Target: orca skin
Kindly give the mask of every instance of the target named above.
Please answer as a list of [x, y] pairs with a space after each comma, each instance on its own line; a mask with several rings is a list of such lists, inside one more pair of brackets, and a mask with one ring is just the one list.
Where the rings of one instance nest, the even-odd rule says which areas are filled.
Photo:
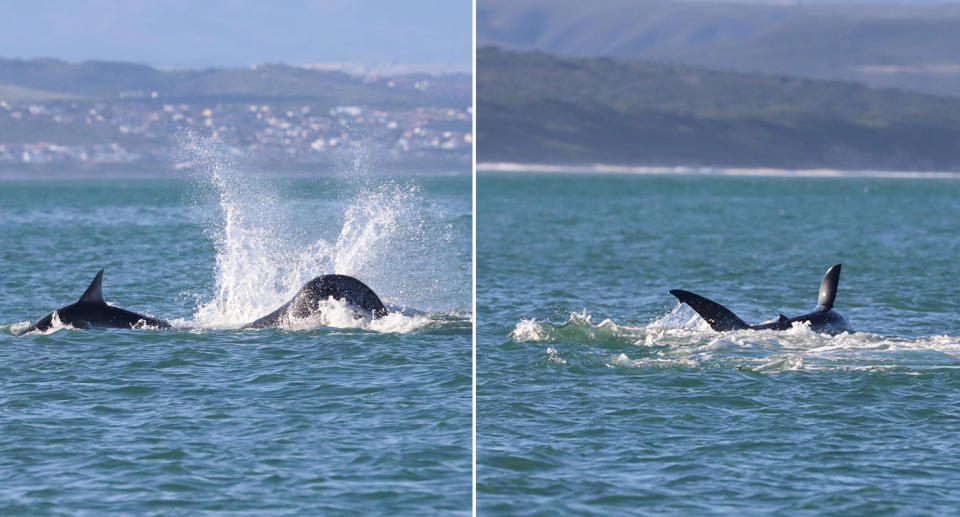
[[669, 292], [692, 308], [716, 331], [723, 331], [747, 329], [760, 330], [787, 330], [796, 322], [809, 323], [811, 330], [822, 333], [835, 334], [852, 331], [845, 318], [833, 308], [837, 290], [841, 268], [841, 263], [829, 268], [820, 285], [817, 307], [812, 312], [791, 318], [780, 314], [776, 319], [753, 325], [746, 323], [724, 306], [691, 292], [682, 290], [673, 290]]
[[107, 305], [103, 298], [102, 291], [102, 277], [104, 270], [100, 270], [79, 300], [75, 303], [58, 309], [17, 334], [19, 336], [35, 331], [45, 331], [51, 328], [54, 314], [56, 314], [60, 322], [79, 329], [102, 328], [132, 328], [140, 326], [147, 326], [166, 329], [171, 328], [170, 324], [162, 320], [139, 314], [117, 307]]
[[298, 293], [288, 302], [273, 312], [244, 326], [245, 329], [275, 327], [280, 326], [291, 319], [303, 319], [318, 315], [320, 302], [331, 298], [344, 301], [366, 316], [377, 319], [386, 315], [388, 311], [374, 291], [359, 280], [345, 275], [331, 274], [318, 276], [304, 285]]

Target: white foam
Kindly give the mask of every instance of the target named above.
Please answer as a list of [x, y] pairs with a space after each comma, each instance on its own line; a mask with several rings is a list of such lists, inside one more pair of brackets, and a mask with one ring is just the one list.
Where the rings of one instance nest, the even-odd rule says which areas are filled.
[[647, 367], [674, 367], [678, 366], [694, 368], [700, 366], [700, 362], [694, 358], [675, 358], [651, 357], [632, 359], [625, 353], [621, 353], [608, 358], [607, 367], [649, 368]]
[[758, 373], [775, 373], [787, 371], [797, 371], [805, 369], [805, 363], [802, 356], [794, 354], [775, 357], [766, 361], [759, 365], [748, 369]]
[[516, 341], [529, 342], [545, 341], [548, 337], [543, 328], [535, 319], [521, 319], [510, 333], [510, 337]]
[[22, 321], [20, 322], [13, 323], [8, 326], [10, 333], [16, 335], [33, 324], [29, 321]]
[[477, 164], [477, 171], [538, 173], [555, 174], [620, 174], [643, 175], [686, 175], [788, 177], [846, 177], [877, 178], [932, 179], [960, 179], [960, 173], [948, 171], [904, 171], [817, 169], [740, 168], [697, 166], [658, 166], [598, 164], [586, 165], [566, 165], [532, 164], [505, 162], [483, 162]]
[[647, 325], [647, 329], [684, 329], [706, 331], [710, 330], [709, 324], [694, 310], [686, 304], [682, 303], [678, 303], [669, 313], [653, 321]]
[[[385, 301], [410, 303], [422, 300], [440, 281], [431, 263], [434, 241], [448, 239], [448, 235], [427, 234], [422, 211], [423, 200], [418, 187], [387, 182], [376, 186], [361, 186], [353, 198], [332, 201], [307, 224], [294, 220], [308, 209], [318, 210], [319, 202], [307, 203], [304, 210], [290, 211], [288, 204], [257, 175], [245, 174], [218, 142], [191, 134], [183, 134], [180, 144], [203, 180], [211, 186], [218, 211], [208, 223], [207, 235], [213, 240], [216, 251], [213, 294], [199, 297], [191, 325], [210, 328], [236, 328], [268, 314], [291, 299], [306, 282], [322, 274], [336, 273], [354, 276], [375, 289]], [[325, 315], [324, 326], [362, 328], [386, 332], [402, 332], [422, 327], [429, 318], [391, 315], [368, 324], [359, 323], [345, 311]], [[315, 235], [317, 228], [337, 237], [332, 241]], [[312, 328], [317, 322], [299, 322]]]
[[49, 335], [64, 329], [71, 330], [75, 329], [72, 325], [64, 323], [60, 320], [58, 311], [54, 311], [52, 314], [50, 327], [46, 331], [42, 331], [36, 330], [33, 332], [37, 332], [43, 335]]
[[431, 321], [428, 317], [420, 315], [416, 316], [410, 316], [397, 312], [392, 312], [384, 317], [375, 319], [358, 311], [344, 301], [331, 298], [318, 302], [317, 312], [306, 318], [297, 318], [289, 315], [278, 327], [290, 330], [308, 330], [320, 327], [324, 327], [346, 329], [350, 328], [370, 330], [381, 332], [389, 332], [402, 333], [414, 331], [427, 325]]
[[[517, 341], [591, 345], [599, 342], [606, 348], [617, 345], [617, 341], [632, 340], [635, 345], [646, 348], [650, 357], [631, 358], [624, 353], [612, 355], [606, 364], [612, 367], [641, 367], [666, 364], [690, 366], [711, 364], [740, 367], [753, 371], [764, 373], [804, 370], [809, 371], [846, 369], [889, 369], [891, 361], [909, 368], [950, 367], [960, 355], [960, 337], [941, 335], [911, 338], [889, 337], [863, 332], [846, 332], [835, 335], [816, 333], [805, 323], [797, 323], [785, 331], [761, 330], [742, 330], [717, 333], [710, 329], [701, 318], [679, 306], [670, 313], [644, 327], [634, 327], [606, 319], [596, 326], [591, 323], [591, 315], [586, 311], [571, 313], [568, 321], [560, 326], [532, 319], [521, 319], [511, 331], [510, 336]], [[910, 359], [913, 352], [938, 353], [951, 357], [938, 362], [935, 355], [922, 355], [916, 363]]]
[[556, 363], [561, 364], [567, 364], [567, 361], [559, 356], [559, 352], [553, 347], [549, 347], [546, 349], [547, 357], [547, 361]]

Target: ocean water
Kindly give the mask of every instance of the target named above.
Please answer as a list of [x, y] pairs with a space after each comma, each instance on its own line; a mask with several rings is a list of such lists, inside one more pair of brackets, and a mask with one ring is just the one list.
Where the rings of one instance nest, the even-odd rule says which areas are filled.
[[[335, 515], [469, 514], [471, 506], [471, 180], [470, 176], [371, 176], [344, 173], [315, 178], [280, 178], [244, 173], [214, 151], [203, 151], [194, 171], [163, 179], [0, 181], [0, 413], [0, 515]], [[277, 308], [313, 276], [333, 272], [354, 275], [374, 289], [395, 313], [379, 321], [356, 318], [344, 307], [332, 307], [324, 319], [279, 329], [239, 330], [240, 326]], [[56, 308], [75, 302], [101, 267], [105, 300], [118, 306], [169, 320], [175, 330], [75, 330], [68, 327], [17, 338], [14, 334]]]
[[[477, 326], [478, 330], [478, 510], [481, 515], [654, 514], [918, 515], [954, 513], [960, 505], [960, 298], [960, 181], [947, 179], [746, 177], [592, 174], [510, 174], [479, 171], [478, 178]], [[688, 289], [721, 303], [749, 322], [802, 314], [816, 306], [818, 285], [828, 266], [843, 263], [835, 307], [856, 331], [828, 337], [798, 326], [787, 331], [714, 332], [691, 310], [667, 293], [671, 289]]]

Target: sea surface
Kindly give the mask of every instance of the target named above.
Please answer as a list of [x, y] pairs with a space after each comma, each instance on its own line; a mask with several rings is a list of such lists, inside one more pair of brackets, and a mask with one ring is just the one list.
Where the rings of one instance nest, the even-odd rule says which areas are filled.
[[[477, 295], [478, 353], [478, 514], [484, 515], [945, 515], [960, 506], [960, 180], [869, 177], [734, 177], [694, 175], [499, 173], [479, 171]], [[749, 323], [805, 313], [817, 305], [817, 289], [828, 266], [843, 263], [835, 307], [856, 331], [833, 336], [817, 334], [800, 325], [787, 331], [712, 331], [698, 315], [669, 295], [669, 289], [688, 289], [723, 304]]]
[[[205, 152], [195, 170], [157, 179], [0, 181], [0, 511], [4, 515], [338, 515], [469, 514], [471, 507], [471, 176], [374, 176], [340, 173], [313, 178], [279, 178], [243, 172], [215, 152]], [[325, 319], [276, 329], [240, 330], [240, 326], [276, 309], [313, 276], [333, 272], [354, 275], [375, 290], [396, 313], [377, 321], [355, 317], [346, 307], [333, 307]], [[105, 300], [115, 305], [169, 320], [175, 330], [78, 330], [60, 326], [45, 334], [13, 335], [56, 308], [75, 302], [101, 268]]]

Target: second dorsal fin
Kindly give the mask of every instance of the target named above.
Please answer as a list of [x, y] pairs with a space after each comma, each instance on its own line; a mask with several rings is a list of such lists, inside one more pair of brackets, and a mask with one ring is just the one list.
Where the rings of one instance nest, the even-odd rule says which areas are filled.
[[104, 270], [101, 269], [97, 274], [89, 286], [80, 298], [78, 302], [87, 303], [106, 304], [105, 303], [102, 293], [102, 277]]
[[841, 269], [841, 264], [837, 264], [830, 268], [826, 273], [819, 287], [818, 300], [818, 305], [816, 310], [823, 311], [829, 311], [833, 307], [836, 295]]

